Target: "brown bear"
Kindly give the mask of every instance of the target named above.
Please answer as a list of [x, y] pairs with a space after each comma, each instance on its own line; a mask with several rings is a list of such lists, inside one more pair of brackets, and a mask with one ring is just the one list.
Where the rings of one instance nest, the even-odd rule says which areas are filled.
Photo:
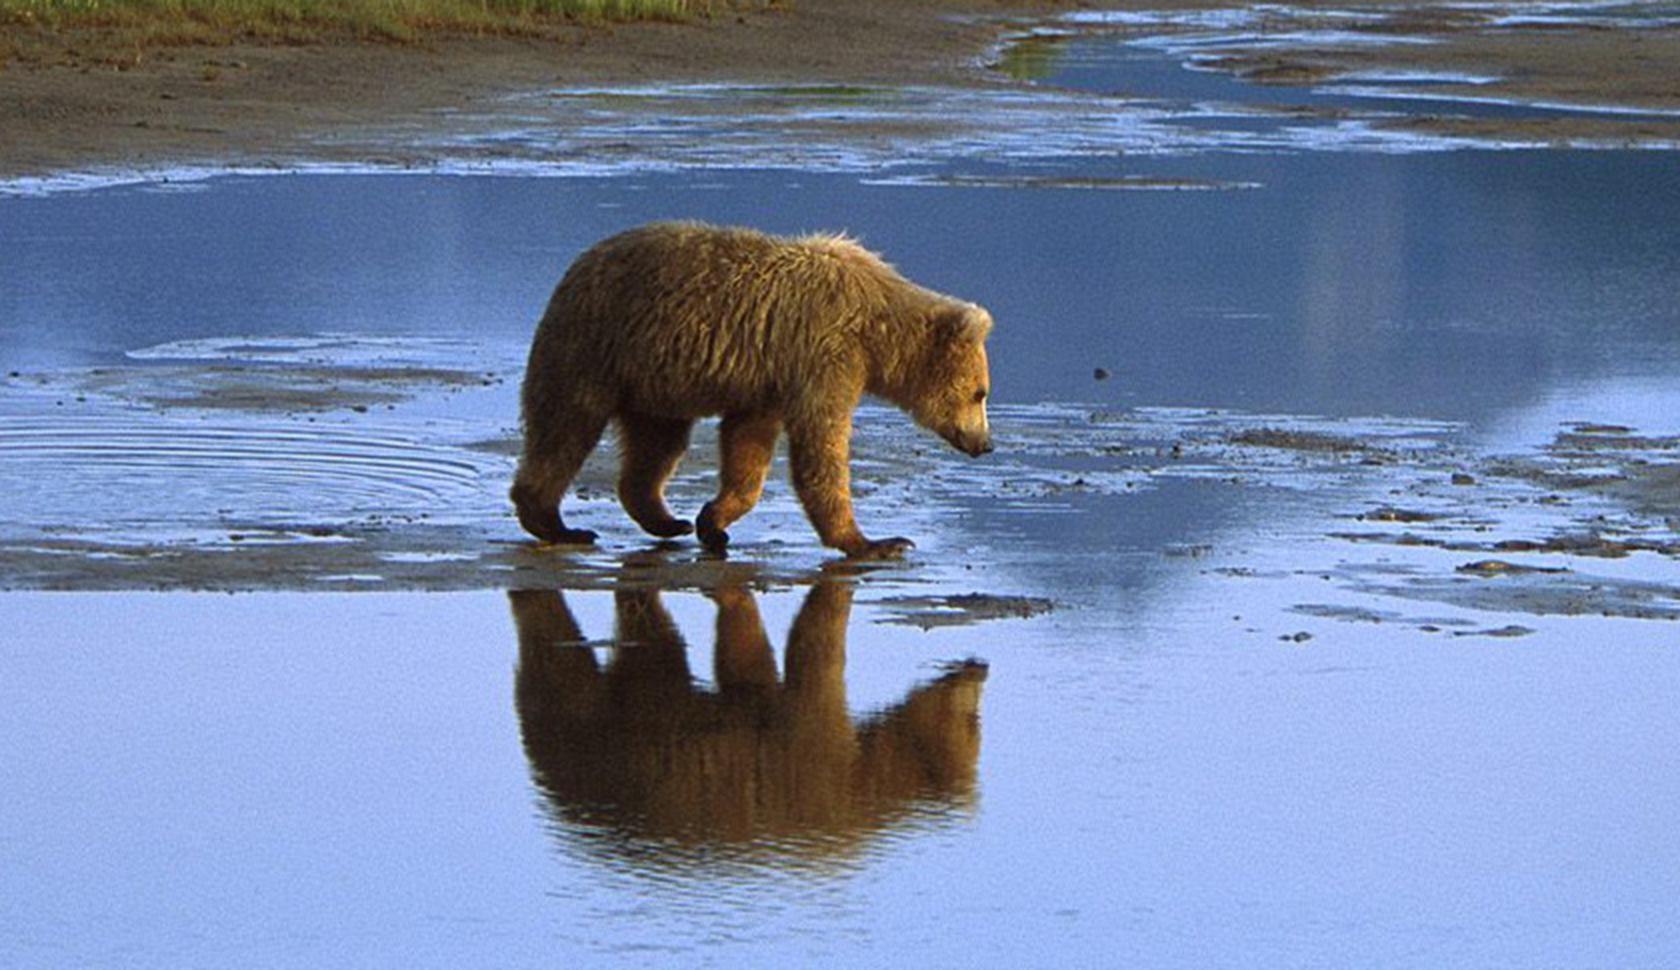
[[[748, 229], [657, 222], [607, 238], [580, 255], [560, 281], [536, 330], [522, 389], [523, 454], [510, 494], [523, 528], [547, 543], [588, 543], [596, 533], [564, 525], [558, 502], [611, 419], [619, 425], [621, 458], [618, 495], [629, 516], [654, 536], [672, 537], [696, 531], [707, 548], [720, 549], [728, 543], [726, 528], [757, 504], [780, 431], [787, 431], [792, 480], [804, 510], [824, 543], [854, 557], [893, 557], [912, 544], [905, 538], [870, 541], [859, 531], [852, 513], [848, 476], [852, 412], [865, 392], [893, 402], [963, 452], [977, 457], [992, 450], [985, 404], [990, 382], [984, 345], [992, 320], [982, 307], [916, 286], [877, 256], [841, 235], [778, 237]], [[720, 488], [693, 525], [669, 513], [663, 488], [686, 449], [694, 420], [722, 414]]]

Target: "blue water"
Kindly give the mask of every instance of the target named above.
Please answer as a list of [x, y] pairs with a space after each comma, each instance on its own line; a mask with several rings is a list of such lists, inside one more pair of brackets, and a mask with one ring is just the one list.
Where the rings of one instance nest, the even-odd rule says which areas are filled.
[[[10, 369], [109, 363], [126, 351], [181, 338], [336, 332], [464, 337], [523, 346], [549, 290], [571, 257], [599, 236], [654, 218], [698, 218], [785, 231], [843, 228], [886, 255], [916, 281], [987, 304], [998, 322], [993, 340], [996, 394], [1003, 401], [1081, 400], [1130, 404], [1217, 406], [1337, 415], [1388, 414], [1475, 421], [1521, 407], [1562, 384], [1680, 376], [1680, 316], [1672, 282], [1680, 276], [1680, 172], [1665, 153], [1463, 153], [1398, 156], [1344, 155], [1220, 156], [1126, 164], [1125, 173], [1260, 182], [1255, 190], [1151, 192], [864, 185], [852, 176], [750, 171], [613, 179], [394, 177], [273, 177], [218, 180], [199, 192], [161, 193], [132, 188], [3, 202], [7, 232], [0, 239], [0, 365]], [[1099, 365], [1115, 376], [1100, 385], [1090, 378]]]

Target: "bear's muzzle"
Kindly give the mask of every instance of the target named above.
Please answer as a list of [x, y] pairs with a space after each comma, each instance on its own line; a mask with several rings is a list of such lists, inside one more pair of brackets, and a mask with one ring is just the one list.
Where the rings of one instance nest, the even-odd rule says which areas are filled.
[[989, 434], [983, 434], [975, 435], [958, 432], [943, 436], [948, 443], [958, 450], [972, 457], [979, 457], [992, 452], [994, 448]]

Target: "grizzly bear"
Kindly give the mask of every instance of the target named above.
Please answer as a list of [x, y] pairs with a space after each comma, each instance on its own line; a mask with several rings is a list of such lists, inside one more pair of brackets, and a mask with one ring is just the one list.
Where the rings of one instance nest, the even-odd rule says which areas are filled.
[[[758, 502], [779, 433], [787, 431], [792, 484], [822, 542], [855, 558], [892, 557], [913, 544], [905, 538], [867, 540], [854, 521], [848, 484], [852, 412], [865, 392], [892, 402], [960, 450], [977, 457], [992, 450], [986, 408], [990, 377], [984, 345], [992, 320], [984, 308], [912, 284], [876, 255], [841, 235], [772, 236], [752, 230], [691, 223], [655, 223], [606, 238], [579, 256], [560, 281], [536, 330], [522, 388], [523, 453], [510, 495], [523, 528], [546, 543], [589, 543], [596, 533], [564, 525], [558, 502], [611, 419], [620, 431], [619, 498], [628, 515], [652, 536], [673, 537], [695, 531], [708, 549], [727, 546], [727, 528]], [[720, 488], [692, 525], [670, 514], [663, 488], [684, 453], [696, 418], [722, 415]]]

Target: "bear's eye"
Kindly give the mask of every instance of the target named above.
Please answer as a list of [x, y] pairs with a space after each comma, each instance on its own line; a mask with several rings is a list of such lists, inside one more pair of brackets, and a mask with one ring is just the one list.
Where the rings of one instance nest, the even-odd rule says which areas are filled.
[[987, 397], [988, 392], [984, 387], [976, 391], [973, 397], [973, 401], [976, 403], [983, 403]]

